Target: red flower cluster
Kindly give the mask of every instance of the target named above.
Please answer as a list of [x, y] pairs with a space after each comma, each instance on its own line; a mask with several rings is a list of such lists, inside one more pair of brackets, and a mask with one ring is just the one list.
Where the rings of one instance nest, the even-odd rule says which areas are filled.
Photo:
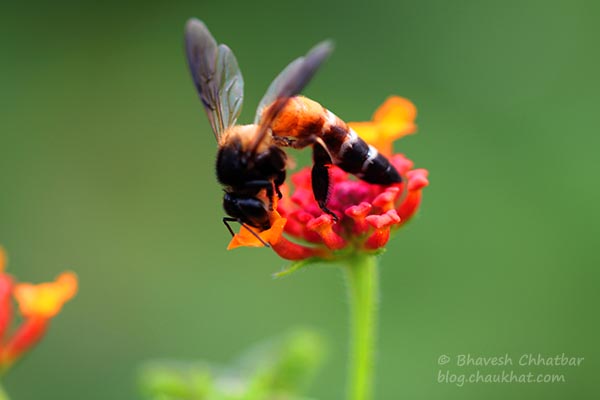
[[[404, 179], [403, 183], [388, 186], [374, 185], [353, 178], [336, 166], [330, 167], [331, 195], [328, 201], [328, 208], [336, 214], [338, 221], [321, 210], [314, 199], [311, 182], [311, 170], [307, 167], [291, 176], [295, 191], [290, 197], [288, 187], [284, 185], [282, 189], [284, 196], [278, 203], [272, 219], [272, 226], [268, 231], [254, 232], [271, 245], [282, 258], [293, 260], [312, 258], [333, 259], [356, 251], [373, 252], [383, 247], [388, 242], [391, 232], [406, 223], [417, 211], [421, 201], [422, 189], [428, 185], [426, 169], [413, 169], [413, 162], [401, 154], [392, 155], [392, 143], [395, 139], [414, 132], [416, 128], [414, 121], [416, 109], [408, 100], [398, 97], [390, 97], [376, 112], [372, 121], [349, 124], [364, 140], [378, 148], [381, 153], [387, 156]], [[263, 246], [254, 235], [243, 228], [232, 240], [228, 248], [243, 246]], [[297, 240], [291, 242], [283, 233]]]
[[[77, 293], [77, 279], [74, 273], [64, 272], [53, 282], [39, 284], [21, 283], [15, 284], [13, 278], [4, 272], [6, 261], [6, 254], [0, 246], [0, 374], [6, 372], [19, 358], [36, 344], [43, 336], [51, 319], [59, 312], [65, 302], [71, 299]], [[11, 301], [13, 296], [17, 303], [22, 317], [22, 323], [14, 330], [10, 330], [13, 314]]]
[[272, 245], [274, 249], [282, 258], [295, 259], [316, 256], [330, 259], [343, 249], [369, 251], [380, 249], [387, 244], [392, 229], [397, 229], [414, 215], [420, 203], [422, 190], [428, 183], [426, 169], [412, 169], [412, 162], [402, 155], [395, 155], [390, 160], [401, 175], [406, 177], [408, 182], [385, 187], [351, 179], [348, 174], [336, 167], [331, 168], [332, 193], [327, 206], [339, 217], [336, 223], [331, 215], [323, 213], [314, 199], [311, 184], [311, 169], [306, 167], [291, 177], [295, 190], [293, 194], [279, 203], [278, 210], [287, 221], [284, 231], [290, 236], [315, 245], [308, 247], [282, 238]]

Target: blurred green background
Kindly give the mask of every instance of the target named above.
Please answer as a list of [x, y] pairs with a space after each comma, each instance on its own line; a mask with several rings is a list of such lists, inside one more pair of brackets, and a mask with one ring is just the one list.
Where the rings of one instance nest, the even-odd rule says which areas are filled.
[[[46, 281], [65, 269], [78, 271], [81, 291], [56, 319], [43, 343], [6, 378], [6, 388], [15, 400], [64, 399], [139, 399], [135, 383], [136, 367], [144, 360], [161, 357], [227, 362], [250, 344], [298, 325], [315, 326], [331, 340], [330, 358], [309, 394], [318, 399], [340, 399], [345, 387], [347, 328], [345, 289], [339, 270], [314, 268], [279, 281], [270, 276], [286, 264], [268, 250], [242, 249], [227, 253], [228, 234], [221, 222], [221, 191], [214, 177], [215, 142], [189, 77], [182, 49], [183, 24], [191, 15], [203, 19], [216, 37], [234, 49], [246, 79], [246, 104], [241, 121], [251, 121], [256, 104], [273, 77], [290, 61], [324, 38], [335, 39], [337, 51], [305, 92], [347, 120], [365, 120], [390, 93], [408, 97], [418, 105], [419, 134], [400, 141], [396, 147], [432, 173], [419, 218], [393, 240], [381, 262], [382, 292], [377, 387], [378, 399], [591, 399], [599, 394], [599, 263], [598, 108], [600, 101], [599, 3], [591, 1], [301, 1], [198, 1], [188, 2], [27, 2], [3, 4], [0, 24], [0, 241], [10, 254], [9, 271], [25, 281]], [[582, 367], [550, 369], [567, 377], [563, 384], [482, 384], [461, 386], [437, 383], [439, 355], [482, 355], [535, 353], [585, 356]]]

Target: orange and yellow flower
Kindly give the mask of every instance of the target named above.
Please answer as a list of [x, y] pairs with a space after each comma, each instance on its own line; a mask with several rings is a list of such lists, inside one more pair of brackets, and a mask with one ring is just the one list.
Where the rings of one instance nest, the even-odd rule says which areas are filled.
[[[394, 96], [387, 99], [375, 113], [372, 121], [348, 124], [366, 141], [374, 146], [389, 159], [404, 179], [402, 183], [387, 186], [375, 185], [351, 178], [349, 174], [334, 166], [330, 167], [331, 193], [327, 207], [337, 215], [338, 221], [322, 211], [314, 199], [311, 181], [311, 169], [306, 167], [291, 176], [294, 192], [289, 196], [290, 189], [285, 184], [282, 188], [283, 196], [273, 214], [271, 229], [256, 233], [283, 258], [293, 260], [312, 258], [333, 259], [355, 251], [374, 252], [386, 245], [392, 232], [402, 226], [414, 216], [420, 205], [423, 188], [428, 185], [427, 169], [413, 169], [413, 162], [401, 154], [392, 154], [394, 140], [415, 132], [416, 109], [411, 102], [401, 97]], [[228, 248], [243, 246], [259, 247], [263, 245], [253, 234], [242, 228], [239, 234], [235, 235]], [[296, 241], [288, 239], [284, 234]]]
[[368, 143], [374, 146], [384, 155], [390, 157], [393, 152], [393, 142], [405, 136], [416, 132], [416, 126], [414, 122], [417, 114], [417, 110], [413, 103], [406, 99], [398, 96], [391, 96], [382, 104], [374, 114], [372, 121], [364, 122], [350, 122], [348, 125], [353, 129]]
[[[76, 275], [71, 272], [65, 272], [58, 276], [55, 281], [36, 285], [28, 283], [19, 283], [15, 284], [12, 277], [4, 272], [6, 264], [6, 254], [0, 246], [0, 372], [4, 372], [9, 368], [39, 341], [45, 333], [51, 319], [58, 314], [65, 303], [75, 296], [78, 284]], [[11, 331], [12, 311], [12, 297], [16, 300], [22, 320], [20, 325]]]

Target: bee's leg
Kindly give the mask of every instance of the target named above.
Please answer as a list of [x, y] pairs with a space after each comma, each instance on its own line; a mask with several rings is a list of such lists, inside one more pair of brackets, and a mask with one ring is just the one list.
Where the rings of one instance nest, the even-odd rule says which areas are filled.
[[273, 181], [269, 189], [267, 189], [267, 195], [269, 199], [269, 210], [272, 211], [274, 210], [275, 198], [276, 195], [280, 200], [282, 197], [282, 195], [278, 185], [276, 185], [275, 181]]
[[269, 248], [271, 247], [270, 244], [265, 241], [253, 230], [247, 225], [244, 223], [240, 222], [241, 225], [246, 229], [258, 240], [266, 247]]
[[274, 210], [274, 202], [275, 190], [274, 185], [272, 182], [266, 189], [266, 194], [269, 200], [269, 202], [268, 207], [271, 212]]
[[286, 176], [286, 170], [282, 169], [278, 174], [274, 182], [275, 190], [279, 199], [282, 199], [283, 196], [280, 187], [285, 182]]
[[273, 143], [280, 147], [293, 147], [294, 142], [290, 139], [289, 138], [275, 135], [272, 136], [273, 142]]
[[232, 238], [235, 234], [229, 224], [229, 222], [236, 222], [240, 223], [240, 225], [246, 229], [258, 240], [266, 247], [270, 248], [271, 246], [266, 242], [253, 230], [248, 226], [242, 222], [238, 219], [230, 217], [223, 217], [223, 222], [229, 231], [232, 236]]
[[[245, 183], [245, 187], [249, 188], [266, 189], [266, 194], [269, 200], [269, 211], [273, 211], [275, 191], [281, 200], [281, 196], [282, 197], [281, 193], [277, 184], [272, 181], [268, 180], [257, 180], [253, 181], [249, 181]], [[285, 170], [284, 175], [283, 180], [285, 180]]]
[[253, 186], [262, 189], [264, 188], [266, 191], [266, 195], [269, 200], [269, 211], [273, 211], [274, 198], [275, 194], [274, 184], [271, 180], [268, 180], [264, 181], [250, 181], [245, 184], [248, 186]]
[[313, 146], [313, 160], [314, 164], [312, 170], [312, 186], [314, 197], [322, 211], [332, 216], [335, 221], [338, 222], [338, 217], [330, 210], [326, 206], [330, 193], [330, 185], [329, 168], [332, 164], [332, 160], [327, 151], [320, 143], [315, 143]]
[[249, 188], [258, 189], [257, 192], [261, 189], [267, 189], [267, 191], [270, 186], [272, 186], [272, 181], [270, 180], [252, 180], [244, 183], [244, 188]]
[[235, 218], [229, 217], [223, 217], [223, 219], [222, 219], [224, 224], [227, 228], [231, 235], [233, 237], [235, 234], [229, 224], [229, 222], [239, 222], [239, 220]]

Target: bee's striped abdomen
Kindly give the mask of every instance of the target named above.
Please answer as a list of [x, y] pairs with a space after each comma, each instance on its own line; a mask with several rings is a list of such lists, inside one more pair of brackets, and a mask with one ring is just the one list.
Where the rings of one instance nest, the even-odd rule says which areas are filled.
[[357, 135], [355, 131], [348, 127], [348, 125], [328, 110], [328, 123], [322, 134], [322, 138], [326, 145], [332, 157], [335, 164], [345, 171], [353, 174], [364, 181], [375, 184], [387, 185], [401, 182], [402, 180], [399, 174], [392, 164], [372, 146], [368, 144]]
[[[326, 111], [320, 104], [302, 96], [297, 96], [290, 99], [284, 108], [274, 120], [271, 125], [271, 130], [275, 136], [286, 137], [295, 140], [303, 141], [305, 139], [320, 135], [326, 122]], [[306, 142], [305, 145], [310, 143]]]
[[318, 141], [322, 141], [331, 157], [333, 164], [367, 182], [376, 184], [387, 185], [401, 182], [401, 177], [391, 163], [373, 147], [360, 138], [344, 121], [318, 103], [302, 96], [296, 96], [290, 100], [278, 117], [273, 121], [271, 128], [274, 136], [288, 140], [287, 145], [297, 148], [301, 148], [314, 144]]

